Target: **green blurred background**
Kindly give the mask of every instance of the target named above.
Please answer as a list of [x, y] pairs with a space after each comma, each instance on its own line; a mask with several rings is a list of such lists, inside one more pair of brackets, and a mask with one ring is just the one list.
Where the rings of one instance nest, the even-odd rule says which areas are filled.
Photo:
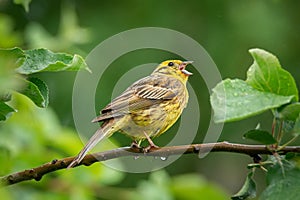
[[[199, 42], [207, 51], [216, 63], [223, 78], [238, 78], [245, 79], [246, 71], [253, 61], [247, 50], [256, 47], [265, 49], [277, 55], [283, 67], [291, 72], [299, 86], [300, 75], [299, 70], [300, 35], [299, 12], [300, 2], [276, 0], [265, 1], [253, 0], [246, 1], [220, 0], [188, 1], [144, 1], [132, 0], [124, 1], [68, 0], [62, 1], [32, 0], [27, 13], [23, 7], [8, 0], [0, 0], [0, 48], [19, 46], [25, 49], [43, 47], [56, 51], [80, 54], [84, 57], [98, 44], [113, 35], [126, 30], [139, 27], [161, 27], [173, 29], [189, 36]], [[0, 195], [6, 199], [31, 199], [35, 198], [52, 199], [227, 199], [241, 188], [247, 172], [246, 164], [252, 162], [250, 157], [230, 153], [211, 153], [201, 160], [195, 155], [185, 155], [171, 165], [162, 170], [151, 173], [136, 174], [120, 172], [96, 163], [92, 166], [60, 171], [47, 175], [39, 182], [31, 181], [0, 189]], [[50, 107], [46, 109], [39, 109], [26, 98], [16, 94], [12, 103], [18, 110], [7, 122], [0, 124], [0, 176], [39, 165], [52, 159], [75, 155], [83, 146], [74, 128], [72, 113], [72, 89], [76, 73], [63, 72], [61, 73], [44, 73], [37, 75], [47, 83], [50, 89]], [[110, 101], [111, 90], [119, 77], [134, 66], [145, 63], [162, 61], [171, 57], [170, 53], [153, 50], [142, 50], [126, 54], [115, 61], [110, 68], [122, 66], [119, 71], [107, 70], [105, 79], [101, 81], [96, 99], [97, 111]], [[269, 112], [244, 121], [226, 124], [219, 141], [250, 143], [242, 138], [242, 134], [260, 123], [263, 129], [270, 129], [272, 116]], [[189, 81], [197, 91], [202, 91], [197, 94], [200, 102], [201, 118], [199, 133], [193, 142], [199, 143], [206, 131], [210, 117], [209, 93], [201, 77], [193, 78]], [[259, 193], [264, 187], [264, 172], [258, 172], [255, 177]], [[176, 130], [176, 126], [165, 135], [155, 141], [163, 143], [169, 139], [172, 131]], [[129, 141], [119, 136], [111, 138], [121, 145], [126, 145]]]

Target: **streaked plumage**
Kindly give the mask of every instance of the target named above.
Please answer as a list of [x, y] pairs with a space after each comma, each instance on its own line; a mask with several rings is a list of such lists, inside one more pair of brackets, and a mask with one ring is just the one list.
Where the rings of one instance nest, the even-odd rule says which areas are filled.
[[186, 87], [186, 83], [191, 73], [186, 70], [185, 67], [192, 62], [188, 61], [183, 62], [179, 60], [169, 60], [163, 62], [156, 68], [152, 74], [137, 81], [125, 90], [121, 95], [117, 97], [100, 112], [100, 116], [96, 117], [92, 122], [103, 122], [101, 126], [96, 132], [77, 156], [67, 168], [70, 168], [81, 162], [81, 161], [90, 149], [91, 149], [100, 141], [104, 138], [111, 136], [114, 132], [119, 131], [129, 136], [135, 141], [148, 140], [151, 146], [155, 144], [151, 141], [150, 137], [156, 137], [163, 133], [173, 125], [180, 116], [188, 101], [188, 92]]

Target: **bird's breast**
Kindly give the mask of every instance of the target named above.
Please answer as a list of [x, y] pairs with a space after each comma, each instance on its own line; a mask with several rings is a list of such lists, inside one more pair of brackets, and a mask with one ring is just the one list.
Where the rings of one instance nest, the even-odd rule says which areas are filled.
[[187, 98], [188, 98], [187, 94], [182, 94], [177, 96], [171, 100], [167, 100], [155, 105], [140, 110], [132, 111], [126, 118], [126, 126], [122, 127], [121, 131], [130, 136], [134, 138], [141, 139], [145, 138], [145, 133], [151, 137], [157, 136], [163, 133], [167, 130], [177, 121], [186, 105]]

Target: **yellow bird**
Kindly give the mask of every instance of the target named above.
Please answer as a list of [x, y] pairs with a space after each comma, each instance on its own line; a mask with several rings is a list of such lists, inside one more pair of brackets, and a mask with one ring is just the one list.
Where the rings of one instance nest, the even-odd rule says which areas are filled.
[[139, 146], [139, 144], [142, 140], [147, 139], [149, 143], [149, 148], [158, 148], [150, 138], [159, 136], [167, 130], [177, 121], [187, 104], [189, 95], [186, 85], [188, 78], [192, 73], [186, 70], [186, 66], [193, 61], [167, 60], [158, 65], [152, 74], [137, 81], [125, 90], [121, 95], [117, 97], [103, 109], [101, 111], [99, 116], [92, 120], [92, 122], [103, 122], [101, 126], [90, 139], [74, 160], [69, 164], [68, 169], [80, 163], [87, 153], [90, 150], [101, 140], [110, 136], [117, 131], [124, 133], [133, 139], [133, 145]]

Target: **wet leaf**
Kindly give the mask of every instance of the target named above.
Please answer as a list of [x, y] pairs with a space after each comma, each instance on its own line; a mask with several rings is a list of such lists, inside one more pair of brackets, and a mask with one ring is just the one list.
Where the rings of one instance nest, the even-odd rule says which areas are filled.
[[38, 49], [28, 50], [24, 51], [25, 57], [21, 58], [20, 62], [23, 63], [15, 70], [19, 73], [24, 74], [29, 74], [46, 71], [54, 72], [61, 71], [77, 71], [81, 69], [84, 69], [89, 70], [84, 60], [81, 56], [77, 55], [72, 55], [64, 53], [54, 53], [49, 50], [40, 48], [42, 49]]
[[268, 92], [263, 92], [256, 89], [251, 86], [244, 81], [239, 79], [226, 79], [220, 83], [212, 90], [213, 92], [211, 96], [211, 102], [214, 112], [214, 118], [215, 122], [226, 122], [235, 121], [250, 117], [261, 113], [267, 110], [279, 107], [290, 102], [294, 96], [283, 96], [275, 94]]
[[247, 73], [247, 83], [256, 89], [263, 92], [268, 92], [283, 96], [294, 96], [293, 99], [294, 101], [298, 101], [298, 90], [294, 79], [290, 73], [282, 68], [277, 58], [272, 54], [264, 50], [260, 49], [250, 49], [249, 51], [252, 56], [254, 60], [253, 64], [250, 67]]

